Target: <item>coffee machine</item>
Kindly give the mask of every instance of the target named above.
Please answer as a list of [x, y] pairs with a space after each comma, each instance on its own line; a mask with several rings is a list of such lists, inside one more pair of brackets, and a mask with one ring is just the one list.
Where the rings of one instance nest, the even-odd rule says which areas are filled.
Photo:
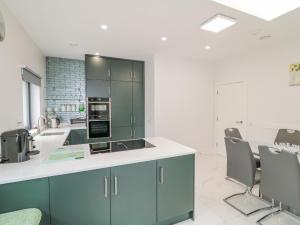
[[1, 135], [1, 151], [0, 162], [3, 163], [11, 163], [22, 162], [26, 161], [30, 159], [30, 155], [34, 155], [40, 153], [37, 150], [31, 151], [31, 148], [33, 148], [33, 139], [32, 137], [26, 129], [16, 129], [18, 130], [14, 130], [3, 132]]

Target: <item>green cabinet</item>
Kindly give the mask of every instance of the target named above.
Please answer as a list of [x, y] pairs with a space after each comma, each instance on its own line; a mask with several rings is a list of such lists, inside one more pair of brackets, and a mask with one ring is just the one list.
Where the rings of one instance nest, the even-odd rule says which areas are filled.
[[134, 61], [133, 64], [133, 81], [138, 82], [139, 82], [143, 83], [144, 81], [144, 62], [136, 61]]
[[126, 127], [112, 127], [112, 139], [113, 141], [120, 140], [124, 140], [131, 139], [133, 134], [132, 135], [133, 130], [132, 132], [132, 127], [130, 126]]
[[145, 136], [145, 131], [144, 126], [134, 126], [133, 129], [133, 138], [135, 139], [144, 138]]
[[111, 85], [112, 111], [112, 127], [118, 127], [131, 126], [132, 122], [132, 83], [130, 82], [115, 81], [111, 81]]
[[86, 72], [87, 84], [86, 91], [87, 97], [111, 97], [112, 103], [112, 140], [135, 138], [138, 137], [143, 138], [145, 131], [143, 131], [145, 124], [145, 108], [144, 77], [144, 62], [95, 56], [90, 55], [86, 55]]
[[149, 161], [151, 162], [146, 162], [115, 167], [111, 168], [111, 225], [122, 225], [126, 224], [135, 225], [151, 225], [156, 224], [156, 161]]
[[110, 81], [102, 80], [87, 80], [86, 83], [88, 88], [87, 89], [87, 97], [99, 97], [97, 96], [106, 97], [110, 97]]
[[48, 178], [43, 179], [39, 179], [27, 181], [13, 183], [0, 185], [0, 213], [4, 213], [22, 209], [31, 208], [39, 208], [42, 212], [42, 219], [40, 225], [50, 225], [49, 197], [49, 191]]
[[51, 225], [81, 225], [85, 224], [92, 225], [110, 225], [110, 169], [102, 169], [100, 170], [88, 171], [86, 172], [70, 174], [59, 176], [49, 178], [50, 182], [50, 198], [51, 220]]
[[87, 79], [91, 79], [110, 80], [110, 63], [108, 59], [103, 57], [90, 55], [86, 55], [85, 58], [85, 65], [86, 77]]
[[182, 156], [119, 166], [102, 169], [69, 174], [33, 180], [0, 185], [0, 213], [3, 213], [28, 208], [37, 208], [41, 210], [43, 214], [41, 224], [42, 225], [62, 225], [81, 225], [85, 224], [92, 225], [122, 225], [126, 224], [135, 225], [170, 225], [193, 217], [194, 207], [194, 155]]
[[157, 161], [157, 175], [158, 179], [157, 194], [157, 217], [159, 223], [165, 221], [187, 214], [192, 214], [194, 207], [194, 155], [187, 155], [178, 157], [163, 159]]
[[108, 59], [110, 60], [111, 76], [111, 80], [118, 81], [132, 81], [133, 74], [132, 67], [132, 61], [128, 60], [116, 59]]
[[87, 130], [85, 129], [72, 129], [69, 134], [66, 140], [65, 141], [64, 145], [73, 145], [84, 144], [88, 143], [87, 138]]
[[137, 82], [133, 82], [132, 89], [132, 106], [133, 124], [136, 126], [144, 126], [145, 117], [145, 113], [144, 98], [145, 100], [144, 93], [144, 84], [142, 83]]

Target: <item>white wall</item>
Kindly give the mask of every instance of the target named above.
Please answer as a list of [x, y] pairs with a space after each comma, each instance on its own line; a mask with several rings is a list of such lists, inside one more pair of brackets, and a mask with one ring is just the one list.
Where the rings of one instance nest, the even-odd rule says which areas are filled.
[[155, 133], [156, 136], [162, 136], [194, 148], [202, 152], [211, 150], [213, 142], [213, 76], [209, 64], [201, 63], [197, 60], [188, 59], [167, 55], [159, 54], [154, 57], [154, 91]]
[[26, 33], [18, 22], [1, 1], [0, 2], [0, 10], [4, 16], [6, 24], [6, 38], [4, 42], [0, 42], [0, 106], [0, 132], [7, 129], [13, 129], [17, 127], [19, 123], [23, 121], [22, 106], [22, 83], [20, 66], [25, 65], [41, 76], [45, 76], [45, 60], [43, 55]]
[[216, 75], [215, 82], [223, 82], [243, 80], [247, 85], [247, 102], [248, 106], [247, 112], [248, 116], [247, 131], [247, 135], [248, 139], [254, 139], [260, 141], [273, 142], [278, 128], [289, 128], [300, 129], [300, 86], [289, 87], [289, 73], [288, 68], [289, 64], [300, 62], [300, 41], [293, 43], [285, 43], [281, 46], [271, 47], [252, 52], [231, 58], [216, 64], [215, 71]]

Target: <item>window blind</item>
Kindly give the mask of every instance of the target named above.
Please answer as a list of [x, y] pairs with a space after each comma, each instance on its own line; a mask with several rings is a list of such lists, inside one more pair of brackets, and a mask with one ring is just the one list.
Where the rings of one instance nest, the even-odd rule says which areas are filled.
[[27, 82], [32, 83], [36, 85], [41, 86], [41, 78], [37, 75], [33, 73], [33, 72], [25, 68], [22, 68], [22, 79]]

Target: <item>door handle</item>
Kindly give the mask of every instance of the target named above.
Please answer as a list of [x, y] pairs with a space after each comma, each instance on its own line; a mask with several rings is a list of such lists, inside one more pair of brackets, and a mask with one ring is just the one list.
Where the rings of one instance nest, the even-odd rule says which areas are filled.
[[162, 167], [160, 167], [160, 184], [164, 184], [164, 168]]
[[134, 128], [133, 133], [133, 137], [137, 136], [136, 135], [136, 130]]
[[104, 183], [105, 187], [104, 188], [104, 194], [106, 199], [108, 196], [108, 181], [106, 176], [105, 175], [104, 181], [105, 185]]
[[237, 124], [243, 124], [243, 121], [236, 121]]
[[118, 180], [117, 176], [114, 176], [114, 195], [117, 196], [118, 194]]

